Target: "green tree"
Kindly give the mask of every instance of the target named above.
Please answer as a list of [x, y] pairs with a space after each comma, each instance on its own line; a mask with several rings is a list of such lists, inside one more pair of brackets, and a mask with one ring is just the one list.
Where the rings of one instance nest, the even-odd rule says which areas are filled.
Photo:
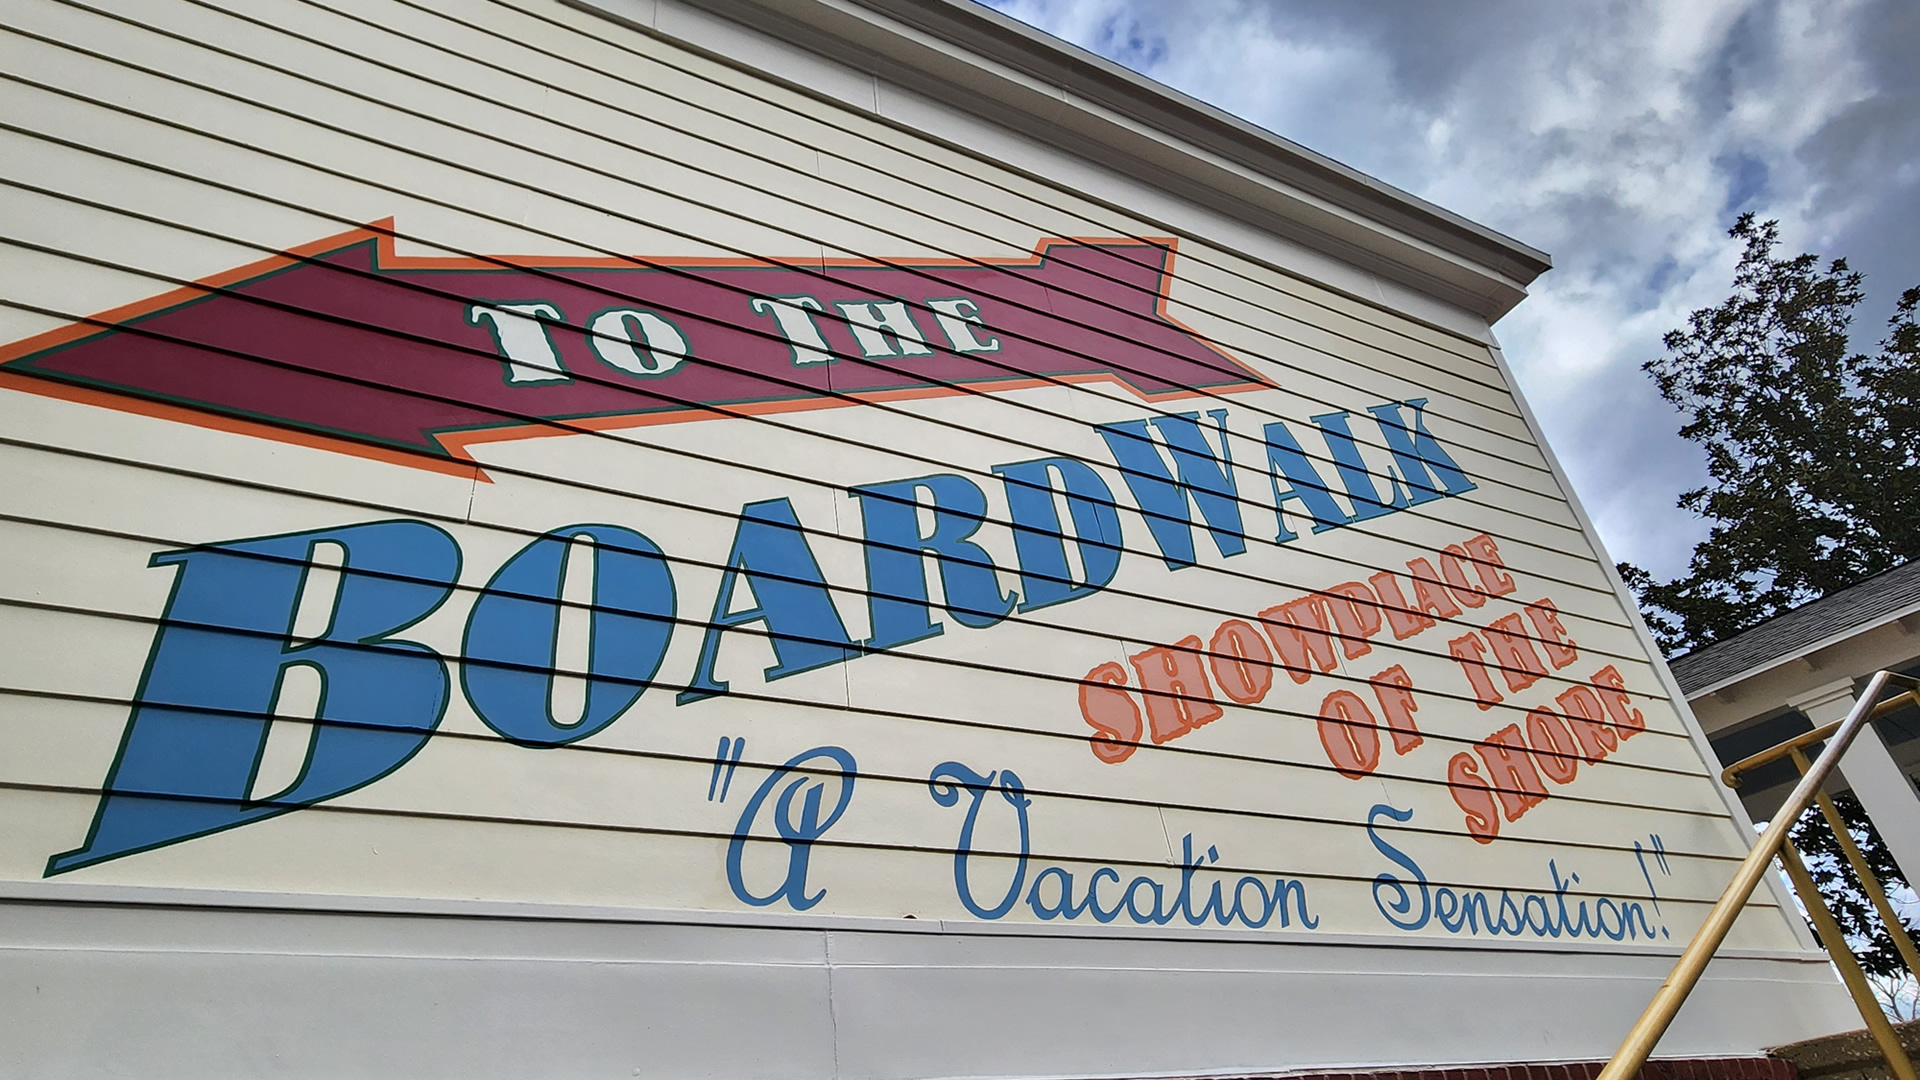
[[[1896, 1020], [1914, 1019], [1915, 1003], [1900, 989], [1914, 987], [1916, 973], [1908, 973], [1902, 956], [1818, 807], [1810, 807], [1789, 833], [1824, 900], [1886, 1010]], [[1838, 812], [1877, 880], [1886, 888], [1910, 938], [1919, 933], [1912, 907], [1902, 910], [1903, 899], [1911, 901], [1913, 893], [1858, 800], [1849, 792], [1833, 796]], [[1818, 940], [1819, 932], [1808, 919], [1808, 928]]]
[[[1885, 336], [1872, 355], [1851, 351], [1849, 338], [1855, 311], [1864, 298], [1863, 277], [1840, 258], [1825, 263], [1813, 253], [1777, 258], [1778, 223], [1744, 214], [1728, 234], [1745, 245], [1728, 299], [1692, 313], [1686, 326], [1665, 335], [1666, 355], [1644, 365], [1663, 397], [1687, 417], [1679, 433], [1705, 449], [1710, 482], [1681, 496], [1678, 505], [1712, 521], [1709, 536], [1695, 547], [1685, 576], [1663, 582], [1630, 563], [1618, 565], [1662, 649], [1671, 655], [1699, 648], [1920, 555], [1920, 286], [1901, 295]], [[1899, 955], [1818, 811], [1810, 808], [1791, 833], [1830, 908], [1868, 973], [1886, 980], [1904, 969]], [[1898, 895], [1908, 886], [1856, 800], [1843, 793], [1835, 802], [1877, 876]]]
[[1679, 433], [1705, 449], [1710, 481], [1680, 497], [1678, 505], [1714, 522], [1708, 537], [1695, 547], [1686, 575], [1664, 582], [1632, 564], [1619, 564], [1660, 645], [1669, 655], [1698, 648], [1920, 554], [1920, 286], [1902, 294], [1885, 338], [1872, 355], [1850, 351], [1848, 332], [1863, 296], [1862, 275], [1840, 258], [1826, 263], [1812, 253], [1777, 258], [1778, 222], [1758, 222], [1751, 213], [1740, 216], [1728, 234], [1745, 245], [1728, 299], [1692, 313], [1686, 326], [1665, 335], [1666, 355], [1644, 365], [1663, 396], [1687, 417]]

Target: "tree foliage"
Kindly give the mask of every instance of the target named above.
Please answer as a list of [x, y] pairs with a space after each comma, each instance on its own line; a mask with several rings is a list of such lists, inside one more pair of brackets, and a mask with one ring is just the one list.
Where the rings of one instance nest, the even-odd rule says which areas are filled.
[[[1920, 286], [1903, 293], [1874, 353], [1853, 352], [1849, 339], [1856, 310], [1864, 298], [1863, 276], [1840, 258], [1825, 262], [1813, 253], [1778, 257], [1778, 222], [1744, 214], [1728, 233], [1744, 245], [1729, 297], [1697, 312], [1663, 339], [1667, 354], [1644, 365], [1663, 397], [1686, 417], [1679, 434], [1705, 449], [1710, 482], [1681, 496], [1678, 504], [1713, 523], [1682, 577], [1663, 582], [1630, 563], [1619, 565], [1661, 647], [1671, 655], [1707, 645], [1920, 555]], [[1867, 973], [1888, 978], [1905, 970], [1900, 956], [1818, 809], [1809, 809], [1790, 835]], [[1834, 800], [1874, 873], [1898, 897], [1912, 892], [1856, 799], [1844, 793]]]
[[1680, 497], [1678, 505], [1712, 521], [1710, 535], [1695, 548], [1686, 575], [1665, 583], [1630, 563], [1619, 565], [1662, 648], [1671, 654], [1699, 647], [1920, 555], [1920, 307], [1920, 286], [1902, 294], [1886, 335], [1872, 355], [1850, 351], [1849, 334], [1864, 278], [1841, 258], [1825, 263], [1813, 253], [1777, 258], [1778, 222], [1758, 222], [1750, 212], [1740, 217], [1728, 234], [1745, 245], [1728, 299], [1692, 313], [1687, 325], [1665, 335], [1666, 355], [1644, 365], [1663, 397], [1687, 416], [1679, 434], [1705, 448], [1710, 481]]
[[[1837, 839], [1817, 807], [1810, 807], [1789, 833], [1791, 841], [1799, 851], [1827, 905], [1865, 972], [1870, 975], [1891, 976], [1905, 971], [1904, 961], [1841, 849]], [[1833, 799], [1849, 832], [1880, 884], [1895, 896], [1896, 911], [1912, 936], [1919, 931], [1909, 913], [1898, 911], [1898, 896], [1910, 891], [1899, 869], [1858, 800], [1850, 793], [1841, 793]]]

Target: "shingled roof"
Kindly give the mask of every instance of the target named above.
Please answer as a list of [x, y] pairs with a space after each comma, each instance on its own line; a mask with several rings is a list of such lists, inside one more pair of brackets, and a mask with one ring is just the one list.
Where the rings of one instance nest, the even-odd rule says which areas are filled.
[[1669, 665], [1678, 684], [1689, 698], [1736, 678], [1807, 654], [1834, 641], [1920, 610], [1920, 560], [1912, 560], [1854, 585], [1771, 618], [1735, 636], [1671, 660]]

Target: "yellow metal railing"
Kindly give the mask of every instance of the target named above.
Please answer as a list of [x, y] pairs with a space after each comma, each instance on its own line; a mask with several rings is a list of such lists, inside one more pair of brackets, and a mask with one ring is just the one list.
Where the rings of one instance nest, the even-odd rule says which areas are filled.
[[[1736, 788], [1743, 773], [1782, 758], [1793, 760], [1803, 776], [1762, 834], [1648, 1006], [1596, 1080], [1634, 1080], [1697, 982], [1776, 856], [1780, 860], [1873, 1037], [1897, 1080], [1920, 1080], [1913, 1065], [1874, 996], [1864, 974], [1799, 855], [1788, 841], [1788, 832], [1808, 806], [1817, 803], [1910, 969], [1920, 977], [1920, 956], [1832, 802], [1821, 790], [1826, 780], [1860, 731], [1872, 720], [1910, 704], [1920, 704], [1920, 681], [1883, 670], [1874, 675], [1847, 717], [1728, 766], [1722, 780]], [[1824, 741], [1828, 744], [1815, 760], [1808, 762], [1802, 748]], [[1903, 686], [1906, 692], [1881, 702], [1888, 684]]]

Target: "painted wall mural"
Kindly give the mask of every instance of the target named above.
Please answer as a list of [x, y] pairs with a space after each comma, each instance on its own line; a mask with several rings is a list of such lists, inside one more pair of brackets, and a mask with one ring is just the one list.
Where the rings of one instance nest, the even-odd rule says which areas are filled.
[[101, 776], [60, 792], [35, 877], [467, 896], [664, 907], [1151, 927], [1657, 943], [1686, 932], [1736, 848], [1701, 766], [1562, 503], [1542, 495], [1533, 451], [1414, 384], [1396, 397], [1241, 358], [1168, 315], [1172, 241], [1044, 239], [1029, 259], [996, 262], [402, 257], [390, 221], [331, 237], [24, 340], [0, 353], [6, 387], [208, 430], [238, 446], [284, 444], [466, 491], [466, 507], [409, 513], [375, 486], [321, 482], [359, 506], [260, 489], [244, 497], [302, 525], [229, 536], [183, 512], [207, 478], [174, 476], [176, 543], [144, 545], [145, 573], [170, 582], [158, 609], [127, 613], [152, 635]]

